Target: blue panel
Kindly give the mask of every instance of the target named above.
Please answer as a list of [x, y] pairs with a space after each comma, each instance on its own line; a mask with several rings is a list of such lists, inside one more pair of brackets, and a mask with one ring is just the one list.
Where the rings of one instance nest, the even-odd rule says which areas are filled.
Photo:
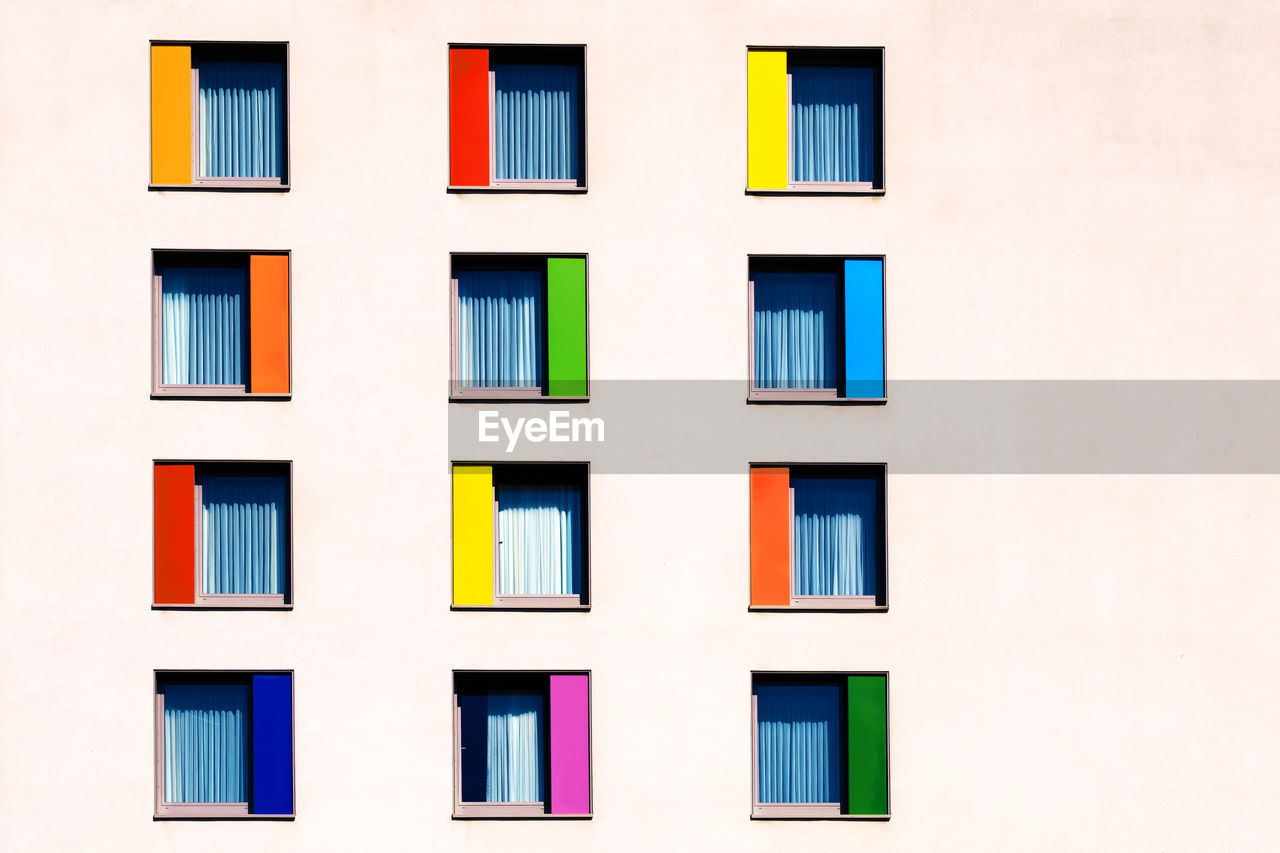
[[845, 264], [845, 386], [842, 396], [849, 398], [880, 398], [885, 397], [883, 261], [876, 259], [846, 259]]
[[269, 675], [254, 675], [252, 681], [253, 716], [252, 720], [253, 784], [250, 812], [254, 814], [293, 814], [293, 796], [292, 678], [289, 674]]

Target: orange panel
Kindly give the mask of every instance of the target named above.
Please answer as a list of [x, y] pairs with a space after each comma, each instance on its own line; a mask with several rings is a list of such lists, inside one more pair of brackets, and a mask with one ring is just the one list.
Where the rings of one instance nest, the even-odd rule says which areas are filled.
[[750, 475], [751, 507], [750, 511], [751, 605], [756, 606], [784, 606], [790, 604], [790, 495], [789, 468], [752, 468]]
[[250, 305], [249, 309], [250, 341], [249, 355], [250, 367], [249, 392], [254, 393], [286, 394], [290, 392], [289, 335], [289, 260], [287, 255], [250, 255]]
[[154, 469], [155, 603], [160, 604], [193, 604], [195, 599], [195, 470], [193, 465], [171, 464], [156, 464]]

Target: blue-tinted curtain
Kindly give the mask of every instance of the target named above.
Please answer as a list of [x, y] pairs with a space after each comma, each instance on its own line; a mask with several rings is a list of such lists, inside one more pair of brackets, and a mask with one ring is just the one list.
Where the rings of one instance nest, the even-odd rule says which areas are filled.
[[838, 306], [839, 298], [838, 279], [834, 273], [758, 273], [753, 273], [754, 289], [754, 382], [756, 388], [834, 388], [837, 384]]
[[247, 342], [247, 274], [245, 269], [222, 268], [163, 267], [161, 271], [162, 287], [162, 380], [164, 384], [189, 384], [244, 385]]
[[543, 595], [578, 594], [581, 590], [581, 529], [580, 492], [577, 486], [565, 484], [509, 484], [496, 487], [498, 510], [498, 594], [524, 594]]
[[833, 685], [761, 685], [756, 688], [758, 733], [757, 740], [759, 801], [763, 803], [839, 803], [840, 799], [840, 708], [839, 689]]
[[199, 94], [199, 173], [201, 177], [281, 177], [283, 141], [283, 70], [280, 62], [222, 61], [205, 61], [198, 64]]
[[504, 270], [458, 270], [459, 377], [461, 384], [468, 387], [540, 387], [543, 382], [542, 355], [543, 351], [544, 305], [542, 274], [536, 271]]
[[836, 479], [793, 477], [794, 501], [793, 564], [793, 586], [795, 595], [876, 595], [876, 536], [877, 488], [874, 480], [867, 478]]
[[284, 476], [203, 475], [200, 481], [202, 486], [203, 556], [203, 592], [207, 594], [283, 594], [285, 590], [287, 489]]
[[579, 68], [571, 65], [522, 65], [494, 64], [495, 93], [494, 116], [495, 148], [495, 178], [524, 180], [547, 179], [577, 180], [579, 176]]
[[871, 182], [874, 178], [874, 70], [867, 68], [814, 67], [794, 66], [790, 68], [791, 84], [791, 171], [793, 181]]
[[247, 803], [247, 731], [249, 692], [246, 684], [164, 684], [164, 801], [176, 803]]
[[535, 802], [543, 800], [543, 761], [542, 732], [543, 696], [535, 694], [507, 694], [495, 693], [488, 696], [485, 802]]

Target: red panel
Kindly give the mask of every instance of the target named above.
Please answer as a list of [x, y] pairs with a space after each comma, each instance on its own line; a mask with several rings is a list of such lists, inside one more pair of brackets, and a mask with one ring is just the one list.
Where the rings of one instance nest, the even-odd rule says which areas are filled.
[[194, 504], [195, 470], [193, 465], [171, 464], [156, 464], [154, 473], [155, 529], [155, 603], [160, 604], [193, 604], [195, 599], [195, 511]]
[[489, 186], [489, 50], [454, 48], [450, 50], [450, 184], [456, 186]]
[[751, 508], [750, 513], [751, 604], [757, 606], [790, 605], [790, 495], [789, 472], [788, 468], [752, 468], [750, 479]]

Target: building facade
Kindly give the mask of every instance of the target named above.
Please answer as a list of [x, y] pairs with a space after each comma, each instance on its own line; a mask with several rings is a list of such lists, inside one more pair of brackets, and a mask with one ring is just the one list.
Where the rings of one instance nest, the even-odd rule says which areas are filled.
[[[1269, 796], [1280, 775], [1280, 640], [1270, 614], [1280, 470], [1267, 444], [1280, 351], [1274, 281], [1279, 17], [1267, 2], [891, 3], [240, 2], [208, 4], [13, 2], [0, 11], [0, 850], [874, 849], [879, 850], [1268, 849], [1279, 826]], [[840, 694], [833, 814], [770, 813], [758, 783], [762, 692], [796, 677]], [[465, 730], [469, 697], [510, 692], [543, 696], [547, 788], [506, 797], [545, 805], [520, 815], [472, 807]], [[501, 574], [503, 485], [525, 486], [534, 461], [576, 488], [581, 558], [553, 593], [521, 600]], [[807, 476], [868, 483], [867, 568], [858, 583], [819, 603], [796, 585], [794, 482]], [[765, 282], [793, 273], [833, 275], [837, 291], [828, 400], [763, 377]], [[485, 393], [466, 352], [469, 274], [499, 269], [535, 275], [542, 331], [527, 376]], [[166, 721], [186, 704], [243, 709], [240, 782], [212, 812], [184, 810], [165, 776]], [[870, 69], [859, 161], [836, 172], [795, 164], [796, 112], [805, 85], [793, 67]], [[503, 67], [578, 67], [564, 111], [574, 142], [533, 173], [501, 141]], [[209, 501], [270, 479], [281, 518], [253, 522], [278, 556], [259, 580], [208, 580], [218, 556]], [[167, 293], [204, 293], [228, 276], [240, 282], [241, 362], [209, 365], [167, 342]], [[253, 108], [280, 122], [255, 165], [243, 165], [200, 107], [201, 86], [282, 94]], [[852, 709], [866, 678], [884, 686], [883, 770], [846, 755], [866, 732]], [[584, 422], [558, 443], [526, 425], [561, 411]], [[858, 809], [854, 789], [878, 784], [887, 801]]]

